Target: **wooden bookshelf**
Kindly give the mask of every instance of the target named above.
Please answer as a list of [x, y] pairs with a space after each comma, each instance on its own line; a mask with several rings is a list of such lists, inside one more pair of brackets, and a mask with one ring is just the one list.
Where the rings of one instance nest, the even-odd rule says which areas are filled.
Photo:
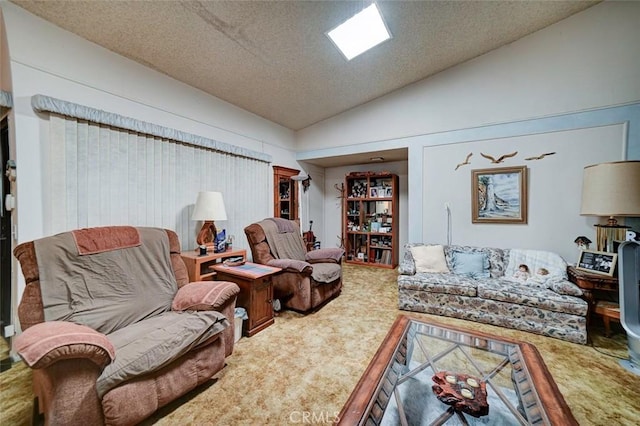
[[356, 172], [347, 175], [345, 179], [344, 217], [343, 221], [345, 241], [346, 262], [356, 264], [389, 268], [395, 268], [398, 263], [398, 176], [390, 173]]

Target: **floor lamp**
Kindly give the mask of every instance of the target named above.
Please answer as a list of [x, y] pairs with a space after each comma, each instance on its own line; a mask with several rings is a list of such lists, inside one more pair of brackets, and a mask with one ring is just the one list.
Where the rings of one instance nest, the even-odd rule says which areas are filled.
[[596, 164], [584, 168], [582, 194], [581, 215], [608, 217], [608, 224], [596, 224], [596, 245], [598, 251], [614, 252], [614, 241], [624, 241], [626, 230], [631, 227], [617, 224], [616, 217], [633, 217], [640, 216], [640, 161], [621, 161]]

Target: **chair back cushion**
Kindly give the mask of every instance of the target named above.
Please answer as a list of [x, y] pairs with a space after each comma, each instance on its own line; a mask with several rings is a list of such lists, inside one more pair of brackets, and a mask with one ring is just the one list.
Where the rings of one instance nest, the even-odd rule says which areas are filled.
[[[78, 233], [68, 232], [34, 241], [45, 321], [68, 321], [88, 326], [103, 333], [107, 334], [148, 317], [170, 310], [172, 300], [178, 288], [170, 257], [170, 242], [165, 230], [157, 228], [112, 227], [109, 232], [102, 228], [92, 228]], [[132, 232], [139, 234], [139, 244], [131, 244], [129, 239], [116, 239], [117, 233]], [[108, 234], [115, 243], [102, 244], [99, 240], [96, 244], [81, 243], [93, 237], [99, 239]]]
[[265, 233], [262, 227], [256, 223], [255, 223], [243, 228], [251, 249], [253, 262], [261, 264], [268, 264], [270, 261], [275, 259], [271, 253], [269, 245], [266, 239]]
[[268, 218], [258, 223], [263, 229], [271, 252], [274, 257], [278, 259], [290, 259], [304, 261], [306, 253], [306, 246], [303, 240], [298, 222], [280, 218]]

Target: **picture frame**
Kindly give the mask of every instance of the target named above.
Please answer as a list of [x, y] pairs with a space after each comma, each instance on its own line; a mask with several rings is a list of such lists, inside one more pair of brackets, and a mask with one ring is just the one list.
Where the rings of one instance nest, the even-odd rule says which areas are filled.
[[528, 219], [528, 189], [527, 180], [528, 170], [526, 166], [481, 169], [471, 170], [471, 177], [472, 223], [522, 224], [526, 224]]
[[371, 187], [369, 197], [372, 198], [377, 198], [378, 196], [378, 188], [376, 187]]
[[590, 273], [612, 277], [615, 271], [617, 262], [617, 253], [611, 252], [606, 252], [591, 250], [581, 250], [578, 261], [576, 265], [576, 269]]

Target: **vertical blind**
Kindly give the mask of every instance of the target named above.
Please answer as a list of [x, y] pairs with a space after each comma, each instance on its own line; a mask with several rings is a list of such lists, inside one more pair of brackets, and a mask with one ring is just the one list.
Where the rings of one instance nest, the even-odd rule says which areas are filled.
[[218, 229], [226, 229], [226, 234], [235, 236], [234, 247], [247, 248], [243, 227], [269, 216], [268, 189], [269, 166], [266, 162], [167, 139], [103, 125], [52, 113], [49, 122], [49, 142], [44, 150], [46, 159], [44, 202], [45, 208], [45, 232], [49, 235], [77, 228], [114, 225], [151, 226], [172, 229], [179, 235], [183, 250], [192, 249], [196, 246], [195, 239], [202, 223], [190, 220], [198, 191], [219, 191], [223, 194], [228, 220], [215, 223]]

